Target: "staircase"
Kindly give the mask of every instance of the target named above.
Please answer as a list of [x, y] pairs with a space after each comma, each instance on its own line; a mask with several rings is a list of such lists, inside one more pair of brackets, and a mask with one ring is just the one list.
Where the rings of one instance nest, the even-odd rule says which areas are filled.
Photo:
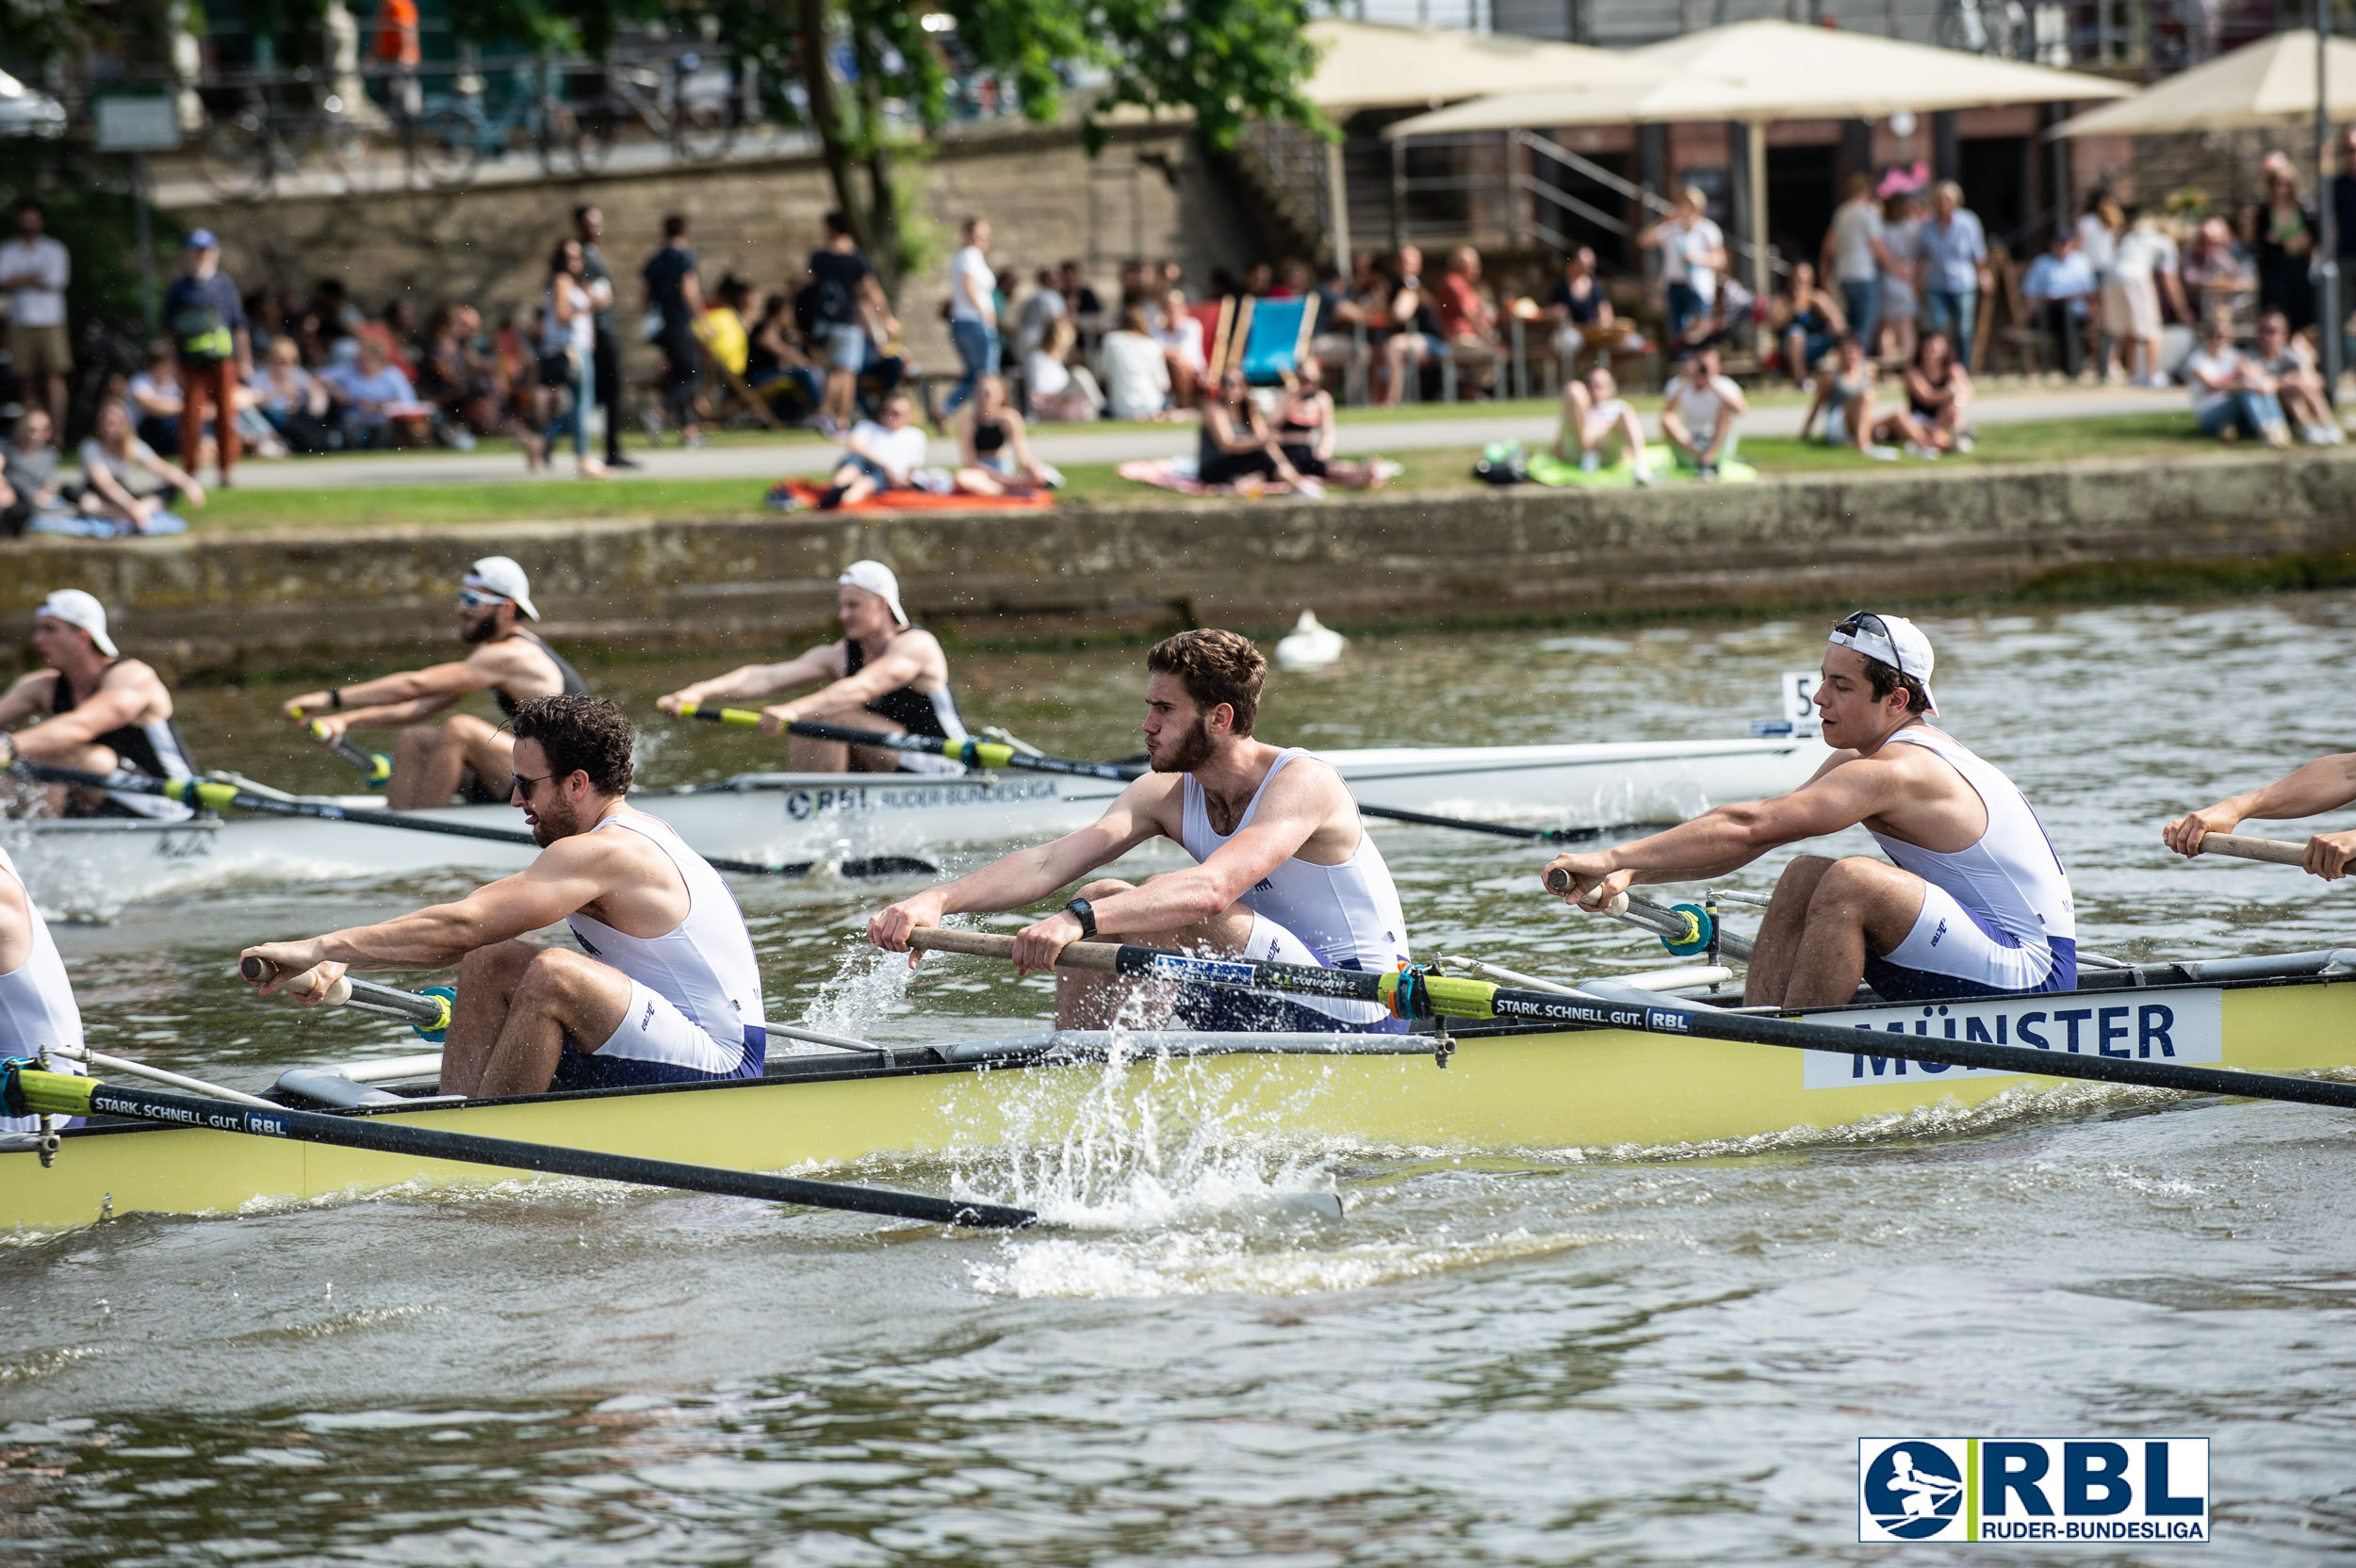
[[1251, 198], [1276, 253], [1331, 260], [1330, 194], [1327, 178], [1326, 143], [1312, 133], [1284, 122], [1253, 120], [1223, 160]]

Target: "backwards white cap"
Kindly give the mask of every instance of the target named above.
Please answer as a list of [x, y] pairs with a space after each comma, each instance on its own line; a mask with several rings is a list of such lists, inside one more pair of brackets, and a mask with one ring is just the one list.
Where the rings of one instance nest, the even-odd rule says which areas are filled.
[[1921, 682], [1928, 712], [1936, 714], [1938, 708], [1929, 684], [1935, 662], [1932, 645], [1924, 633], [1906, 617], [1861, 612], [1843, 620], [1831, 632], [1827, 641], [1880, 662]]
[[902, 604], [896, 576], [889, 567], [875, 560], [861, 560], [852, 564], [838, 579], [839, 585], [857, 587], [883, 598], [898, 625], [904, 627], [910, 623]]
[[515, 602], [521, 613], [535, 621], [540, 617], [530, 596], [529, 580], [524, 570], [513, 558], [494, 556], [476, 561], [463, 580], [464, 586], [502, 596]]
[[110, 658], [118, 657], [118, 650], [108, 634], [106, 614], [102, 603], [93, 596], [77, 588], [54, 591], [35, 612], [36, 617], [46, 616], [77, 628], [89, 634], [99, 652]]

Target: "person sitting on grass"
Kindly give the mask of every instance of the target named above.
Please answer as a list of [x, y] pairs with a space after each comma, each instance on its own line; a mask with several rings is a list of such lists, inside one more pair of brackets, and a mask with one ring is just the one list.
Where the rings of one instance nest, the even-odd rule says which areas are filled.
[[1815, 266], [1803, 260], [1792, 265], [1787, 290], [1774, 299], [1769, 318], [1782, 351], [1785, 368], [1795, 386], [1804, 385], [1817, 367], [1849, 331], [1840, 302], [1819, 283]]
[[925, 433], [913, 423], [913, 401], [906, 390], [895, 390], [887, 396], [875, 420], [859, 420], [847, 438], [845, 458], [830, 478], [829, 487], [817, 504], [822, 511], [855, 504], [885, 491], [919, 489], [915, 475], [928, 453]]
[[1131, 305], [1123, 312], [1121, 327], [1104, 335], [1099, 350], [1104, 386], [1111, 418], [1128, 420], [1161, 419], [1170, 407], [1170, 375], [1162, 346], [1153, 337], [1144, 305]]
[[973, 394], [958, 411], [956, 423], [963, 462], [952, 478], [957, 493], [986, 497], [1028, 496], [1062, 484], [1062, 474], [1036, 458], [1028, 446], [1025, 423], [1008, 402], [1003, 378], [993, 371], [976, 376]]
[[2260, 318], [2253, 361], [2277, 383], [2277, 395], [2287, 418], [2307, 444], [2316, 446], [2344, 444], [2345, 434], [2325, 396], [2324, 382], [2303, 340], [2292, 335], [2285, 312], [2268, 309]]
[[2219, 313], [2205, 321], [2201, 342], [2183, 364], [2182, 371], [2190, 389], [2201, 432], [2230, 443], [2248, 433], [2280, 450], [2293, 445], [2274, 378], [2254, 361], [2243, 355], [2233, 342], [2231, 320]]
[[1967, 419], [1974, 390], [1969, 371], [1956, 360], [1952, 340], [1941, 331], [1923, 333], [1904, 376], [1909, 411], [1923, 430], [1923, 441], [1940, 450], [1957, 450], [1968, 454], [1973, 448], [1973, 435]]
[[1567, 383], [1562, 396], [1561, 423], [1554, 446], [1554, 455], [1566, 462], [1576, 458], [1583, 473], [1596, 474], [1604, 464], [1606, 450], [1616, 442], [1620, 449], [1612, 458], [1616, 463], [1623, 454], [1632, 458], [1635, 483], [1650, 486], [1656, 479], [1646, 458], [1646, 447], [1642, 428], [1632, 408], [1618, 394], [1615, 381], [1609, 368], [1597, 364], [1583, 377]]
[[1296, 470], [1308, 479], [1350, 489], [1377, 488], [1383, 479], [1378, 463], [1337, 460], [1338, 431], [1335, 409], [1330, 393], [1322, 386], [1323, 367], [1314, 357], [1302, 360], [1292, 384], [1279, 399], [1275, 410], [1275, 431], [1284, 457]]
[[1220, 374], [1214, 395], [1203, 401], [1198, 450], [1197, 480], [1203, 486], [1229, 485], [1250, 479], [1282, 482], [1311, 497], [1322, 495], [1322, 484], [1297, 470], [1252, 400], [1242, 369], [1230, 366]]
[[1042, 422], [1086, 422], [1101, 417], [1106, 400], [1092, 372], [1084, 366], [1072, 366], [1069, 360], [1076, 339], [1076, 330], [1068, 316], [1051, 322], [1041, 346], [1024, 357], [1024, 376], [1033, 417]]
[[81, 444], [78, 456], [85, 475], [79, 504], [83, 515], [120, 524], [119, 531], [144, 533], [185, 532], [188, 522], [168, 509], [177, 501], [201, 509], [207, 500], [203, 487], [184, 468], [165, 458], [134, 433], [129, 415], [121, 402], [110, 400], [100, 407], [91, 435]]
[[1852, 334], [1840, 338], [1837, 360], [1817, 376], [1815, 395], [1800, 430], [1800, 438], [1806, 441], [1821, 412], [1826, 418], [1824, 439], [1827, 445], [1850, 445], [1862, 456], [1876, 461], [1895, 461], [1900, 453], [1892, 440], [1903, 441], [1909, 455], [1934, 460], [1940, 452], [1927, 438], [1929, 433], [1905, 408], [1877, 412], [1875, 402], [1876, 366], [1865, 355], [1862, 342]]
[[59, 460], [51, 416], [43, 406], [27, 407], [10, 436], [0, 442], [0, 538], [20, 536], [36, 515], [61, 510], [61, 498], [57, 476]]
[[1722, 373], [1719, 353], [1714, 344], [1703, 344], [1691, 353], [1664, 394], [1661, 423], [1662, 437], [1671, 447], [1678, 468], [1694, 473], [1706, 482], [1718, 480], [1721, 465], [1734, 458], [1739, 439], [1737, 422], [1748, 410], [1741, 387]]

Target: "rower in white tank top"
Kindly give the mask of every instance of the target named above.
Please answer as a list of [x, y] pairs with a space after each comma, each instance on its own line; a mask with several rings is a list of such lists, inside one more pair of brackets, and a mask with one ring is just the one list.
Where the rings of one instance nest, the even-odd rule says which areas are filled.
[[2076, 988], [2074, 906], [2066, 871], [2033, 808], [2011, 779], [1941, 731], [1917, 724], [1898, 730], [1883, 743], [1920, 745], [1954, 767], [1979, 796], [1987, 814], [1987, 825], [1977, 841], [1958, 852], [1937, 852], [1876, 831], [1873, 836], [1893, 863], [1927, 883], [1922, 911], [1906, 939], [1885, 958], [1869, 959], [1866, 977], [1878, 992], [1894, 1000], [1917, 994], [1907, 982], [1911, 973], [1930, 973], [1994, 992], [2068, 990]]
[[[80, 1049], [85, 1041], [77, 1005], [60, 956], [48, 929], [7, 851], [0, 847], [0, 878], [5, 878], [13, 895], [23, 900], [30, 926], [30, 950], [24, 963], [0, 976], [0, 1057], [38, 1057], [43, 1050], [63, 1046]], [[39, 1117], [0, 1117], [0, 1134], [39, 1132]], [[85, 1070], [80, 1063], [58, 1057], [50, 1063], [51, 1071], [78, 1073]]]
[[583, 951], [632, 981], [631, 1007], [614, 1036], [592, 1053], [579, 1052], [568, 1038], [551, 1087], [558, 1089], [621, 1086], [637, 1084], [759, 1076], [766, 1066], [763, 1000], [757, 956], [740, 908], [721, 876], [658, 818], [630, 810], [609, 817], [590, 832], [636, 831], [663, 849], [681, 874], [691, 901], [687, 915], [672, 930], [653, 939], [631, 936], [581, 912], [566, 919]]
[[[1239, 898], [1255, 915], [1247, 956], [1254, 959], [1383, 972], [1395, 971], [1410, 960], [1405, 920], [1396, 886], [1379, 849], [1362, 825], [1356, 847], [1347, 860], [1332, 866], [1288, 858]], [[1206, 861], [1234, 836], [1212, 829], [1201, 783], [1190, 774], [1183, 777], [1182, 846], [1199, 861]], [[1335, 1019], [1358, 1024], [1374, 1023], [1389, 1016], [1380, 1004], [1296, 997], [1289, 1000]], [[1238, 833], [1250, 825], [1269, 785], [1291, 760], [1308, 754], [1297, 746], [1281, 751], [1234, 826]]]

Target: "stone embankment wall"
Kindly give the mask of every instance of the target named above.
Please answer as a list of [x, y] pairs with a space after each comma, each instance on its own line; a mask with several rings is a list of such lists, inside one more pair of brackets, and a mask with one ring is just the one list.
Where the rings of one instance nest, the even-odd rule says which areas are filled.
[[2130, 594], [2186, 581], [2248, 586], [2356, 581], [2356, 457], [2234, 455], [2164, 463], [2096, 463], [1775, 480], [1746, 486], [1595, 492], [1536, 489], [1215, 505], [1159, 503], [1013, 513], [776, 516], [667, 523], [591, 522], [173, 539], [112, 545], [25, 541], [0, 546], [0, 613], [14, 627], [52, 587], [86, 586], [111, 606], [126, 645], [191, 667], [263, 666], [445, 635], [455, 580], [470, 558], [501, 551], [525, 563], [553, 637], [622, 648], [727, 643], [785, 646], [830, 625], [834, 577], [849, 560], [875, 555], [899, 570], [912, 614], [973, 643], [1150, 633], [1193, 623], [1273, 632], [1308, 607], [1343, 627], [1538, 622], [1589, 616], [1934, 602], [2015, 593]]

